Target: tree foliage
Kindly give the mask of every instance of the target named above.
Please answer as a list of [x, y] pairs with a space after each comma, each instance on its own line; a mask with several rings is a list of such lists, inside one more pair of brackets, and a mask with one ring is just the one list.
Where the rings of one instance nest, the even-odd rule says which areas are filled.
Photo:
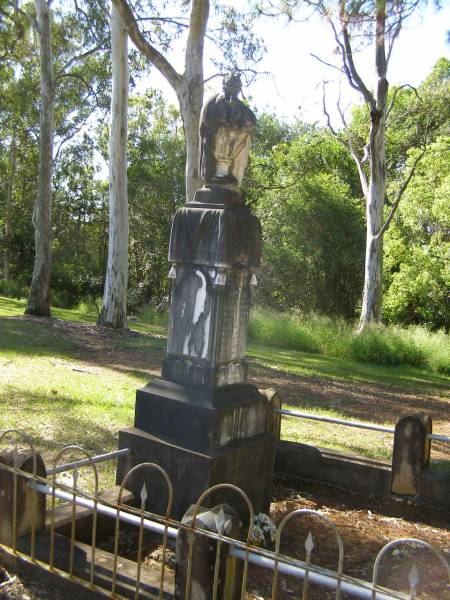
[[[392, 322], [411, 323], [420, 323], [433, 328], [443, 327], [448, 331], [450, 324], [450, 307], [448, 301], [448, 291], [450, 287], [450, 273], [448, 260], [450, 253], [450, 135], [441, 137], [429, 147], [407, 191], [386, 239], [386, 288], [384, 299], [386, 317]], [[407, 161], [411, 162], [418, 150], [412, 149]]]
[[[354, 317], [361, 289], [364, 251], [364, 231], [363, 216], [359, 198], [361, 194], [356, 170], [349, 154], [327, 131], [297, 126], [297, 135], [289, 142], [281, 141], [263, 155], [252, 157], [251, 179], [248, 183], [250, 196], [262, 223], [264, 244], [263, 249], [263, 264], [259, 278], [258, 301], [268, 306], [280, 309], [297, 308], [305, 312], [316, 311], [348, 317]], [[281, 138], [286, 138], [286, 133], [281, 126], [279, 133]], [[268, 129], [267, 117], [262, 120], [263, 128]], [[272, 122], [272, 131], [277, 123]]]

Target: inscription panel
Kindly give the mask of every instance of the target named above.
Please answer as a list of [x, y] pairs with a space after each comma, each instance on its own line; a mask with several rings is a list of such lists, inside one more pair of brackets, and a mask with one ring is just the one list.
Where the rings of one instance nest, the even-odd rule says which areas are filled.
[[227, 273], [227, 288], [221, 293], [220, 302], [221, 306], [220, 315], [218, 343], [218, 362], [226, 362], [235, 359], [242, 359], [245, 355], [247, 330], [250, 306], [249, 275], [248, 269], [244, 268], [234, 268]]
[[168, 352], [175, 354], [204, 359], [210, 359], [210, 350], [212, 299], [213, 291], [210, 284], [208, 275], [201, 269], [193, 267], [183, 267], [177, 266], [177, 281], [174, 285], [172, 291], [168, 345]]

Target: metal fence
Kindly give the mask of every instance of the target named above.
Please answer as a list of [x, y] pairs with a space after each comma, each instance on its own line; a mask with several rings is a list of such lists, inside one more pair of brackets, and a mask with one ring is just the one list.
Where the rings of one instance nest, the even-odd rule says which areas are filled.
[[[66, 446], [57, 455], [48, 470], [42, 470], [43, 460], [28, 437], [21, 432], [10, 430], [0, 435], [0, 449], [7, 439], [13, 442], [12, 450], [0, 453], [0, 558], [7, 563], [12, 557], [55, 578], [55, 583], [69, 582], [112, 598], [173, 598], [183, 600], [253, 598], [248, 579], [267, 582], [258, 591], [258, 597], [277, 599], [294, 598], [342, 598], [393, 599], [418, 598], [422, 588], [422, 565], [429, 574], [431, 561], [435, 560], [433, 585], [448, 591], [450, 587], [450, 567], [441, 552], [426, 542], [416, 539], [400, 539], [387, 543], [376, 556], [370, 582], [348, 576], [344, 572], [344, 547], [338, 528], [320, 511], [299, 509], [287, 514], [277, 526], [273, 551], [259, 547], [255, 540], [253, 507], [247, 495], [233, 484], [219, 484], [205, 491], [191, 510], [189, 520], [178, 521], [170, 516], [174, 491], [169, 476], [161, 467], [152, 463], [139, 464], [130, 470], [122, 482], [115, 502], [106, 501], [99, 493], [97, 463], [126, 454], [127, 450], [93, 457], [80, 446]], [[165, 480], [167, 487], [167, 508], [164, 515], [157, 515], [148, 510], [149, 490], [145, 483], [134, 507], [124, 503], [127, 481], [139, 470], [155, 473]], [[248, 529], [241, 529], [238, 538], [231, 535], [231, 517], [221, 508], [215, 515], [213, 528], [202, 521], [203, 507], [210, 495], [232, 490], [248, 509]], [[310, 530], [304, 539], [304, 560], [287, 555], [283, 548], [286, 532], [291, 532], [294, 521], [312, 519], [327, 532], [325, 537], [315, 538]], [[397, 591], [381, 586], [387, 567], [398, 568], [399, 559], [407, 565], [406, 587]], [[315, 564], [315, 552], [323, 543], [336, 545], [337, 561], [334, 571]], [[78, 540], [78, 506], [90, 512], [90, 544], [83, 544]], [[100, 516], [113, 524], [109, 551], [99, 547], [98, 522]], [[147, 531], [158, 537], [158, 560], [147, 561], [144, 539]], [[121, 536], [124, 526], [135, 532], [132, 558], [128, 559], [121, 548]], [[93, 473], [93, 489], [90, 493], [79, 487], [79, 470], [83, 466]], [[58, 532], [57, 515], [63, 506], [69, 510], [69, 532], [65, 535]], [[71, 486], [58, 481], [57, 475], [70, 469], [72, 473]], [[297, 580], [299, 588], [293, 596], [286, 592], [286, 581]], [[419, 548], [430, 554], [426, 562], [413, 558]], [[176, 539], [175, 567], [168, 559]], [[62, 460], [75, 452], [82, 458], [66, 463]], [[44, 497], [47, 502], [47, 526], [42, 516], [45, 506]], [[126, 562], [129, 570], [124, 572]]]
[[[286, 416], [304, 419], [330, 423], [356, 428], [381, 432], [386, 433], [395, 434], [395, 428], [356, 421], [307, 413], [286, 409], [275, 409], [276, 413]], [[427, 439], [431, 441], [437, 441], [450, 443], [450, 437], [441, 434], [427, 433]]]

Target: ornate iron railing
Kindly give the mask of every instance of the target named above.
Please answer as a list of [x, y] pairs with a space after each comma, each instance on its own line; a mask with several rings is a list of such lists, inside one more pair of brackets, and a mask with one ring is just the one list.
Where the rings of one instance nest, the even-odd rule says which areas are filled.
[[[438, 549], [421, 540], [408, 538], [391, 541], [382, 548], [375, 559], [371, 582], [344, 574], [344, 545], [336, 525], [319, 511], [301, 509], [288, 513], [278, 525], [274, 550], [257, 547], [253, 535], [254, 510], [250, 500], [242, 490], [231, 484], [216, 485], [205, 491], [192, 509], [189, 523], [173, 519], [171, 512], [174, 491], [169, 477], [160, 466], [152, 463], [139, 464], [129, 471], [119, 488], [117, 500], [112, 503], [99, 495], [97, 463], [106, 460], [105, 455], [93, 456], [79, 446], [66, 446], [59, 451], [48, 471], [40, 473], [42, 459], [29, 438], [21, 432], [10, 430], [0, 435], [0, 450], [6, 439], [14, 442], [11, 451], [0, 453], [0, 534], [3, 538], [0, 547], [0, 559], [17, 558], [54, 576], [56, 586], [59, 580], [67, 581], [111, 598], [162, 598], [173, 597], [177, 600], [197, 600], [202, 597], [214, 600], [237, 597], [226, 590], [235, 589], [240, 599], [249, 598], [249, 568], [259, 568], [271, 573], [271, 584], [257, 594], [274, 600], [280, 597], [280, 584], [286, 576], [302, 581], [302, 599], [316, 598], [317, 589], [328, 588], [338, 600], [343, 594], [368, 600], [419, 598], [421, 591], [421, 567], [407, 552], [404, 559], [410, 561], [407, 589], [399, 590], [387, 589], [381, 585], [381, 564], [392, 560], [392, 550], [400, 559], [406, 546], [413, 550], [424, 549], [435, 562], [435, 585], [450, 586], [450, 566]], [[312, 518], [326, 527], [328, 543], [333, 540], [339, 552], [335, 571], [315, 564], [314, 552], [320, 544], [309, 530], [304, 544], [305, 558], [301, 560], [281, 552], [283, 536], [294, 520]], [[223, 491], [232, 492], [247, 506], [249, 527], [238, 540], [230, 536], [223, 512], [215, 521], [215, 531], [205, 529], [199, 520], [199, 513], [211, 494], [218, 495]], [[167, 483], [167, 508], [164, 515], [157, 515], [147, 510], [149, 491], [145, 483], [135, 506], [125, 505], [123, 498], [128, 479], [139, 470], [158, 473]], [[125, 560], [120, 550], [121, 528], [126, 525], [138, 533], [133, 563], [133, 577], [122, 575], [122, 564]], [[100, 516], [111, 519], [113, 536], [110, 552], [112, 563], [107, 567], [100, 561], [98, 539], [98, 520]], [[192, 565], [206, 546], [210, 565], [209, 595], [201, 595]], [[157, 566], [148, 567], [144, 551], [144, 531], [150, 531], [160, 536], [160, 558]], [[77, 533], [77, 506], [90, 510], [90, 544], [80, 544]], [[57, 530], [56, 515], [61, 501], [68, 504], [70, 512], [69, 534], [63, 539]], [[182, 531], [187, 538], [187, 550], [183, 555], [177, 545], [175, 574], [168, 565], [167, 556], [171, 541], [180, 537]], [[93, 484], [90, 492], [79, 488], [79, 470], [83, 466], [93, 472]], [[64, 484], [56, 478], [62, 467], [73, 471], [71, 485]], [[42, 497], [46, 497], [49, 504], [49, 522], [46, 527], [39, 515], [42, 510]], [[156, 584], [150, 585], [144, 576], [150, 570], [154, 571]], [[62, 459], [76, 452], [82, 459], [64, 463]], [[81, 547], [85, 561], [81, 566], [78, 561]], [[180, 567], [185, 572], [183, 580], [176, 573]], [[208, 540], [207, 546], [199, 544], [200, 539]], [[116, 458], [118, 453], [111, 453], [108, 458]], [[233, 560], [234, 568], [228, 568]]]

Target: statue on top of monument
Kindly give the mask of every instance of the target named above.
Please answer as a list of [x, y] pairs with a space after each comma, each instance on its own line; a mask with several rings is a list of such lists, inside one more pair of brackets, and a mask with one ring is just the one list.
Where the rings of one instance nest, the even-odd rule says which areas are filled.
[[223, 83], [223, 93], [217, 94], [207, 101], [202, 110], [200, 129], [201, 145], [200, 170], [202, 180], [205, 186], [218, 185], [235, 188], [240, 186], [247, 166], [250, 142], [256, 127], [256, 118], [253, 112], [242, 102], [238, 99], [238, 95], [241, 90], [241, 80], [239, 76], [232, 74], [225, 77]]

